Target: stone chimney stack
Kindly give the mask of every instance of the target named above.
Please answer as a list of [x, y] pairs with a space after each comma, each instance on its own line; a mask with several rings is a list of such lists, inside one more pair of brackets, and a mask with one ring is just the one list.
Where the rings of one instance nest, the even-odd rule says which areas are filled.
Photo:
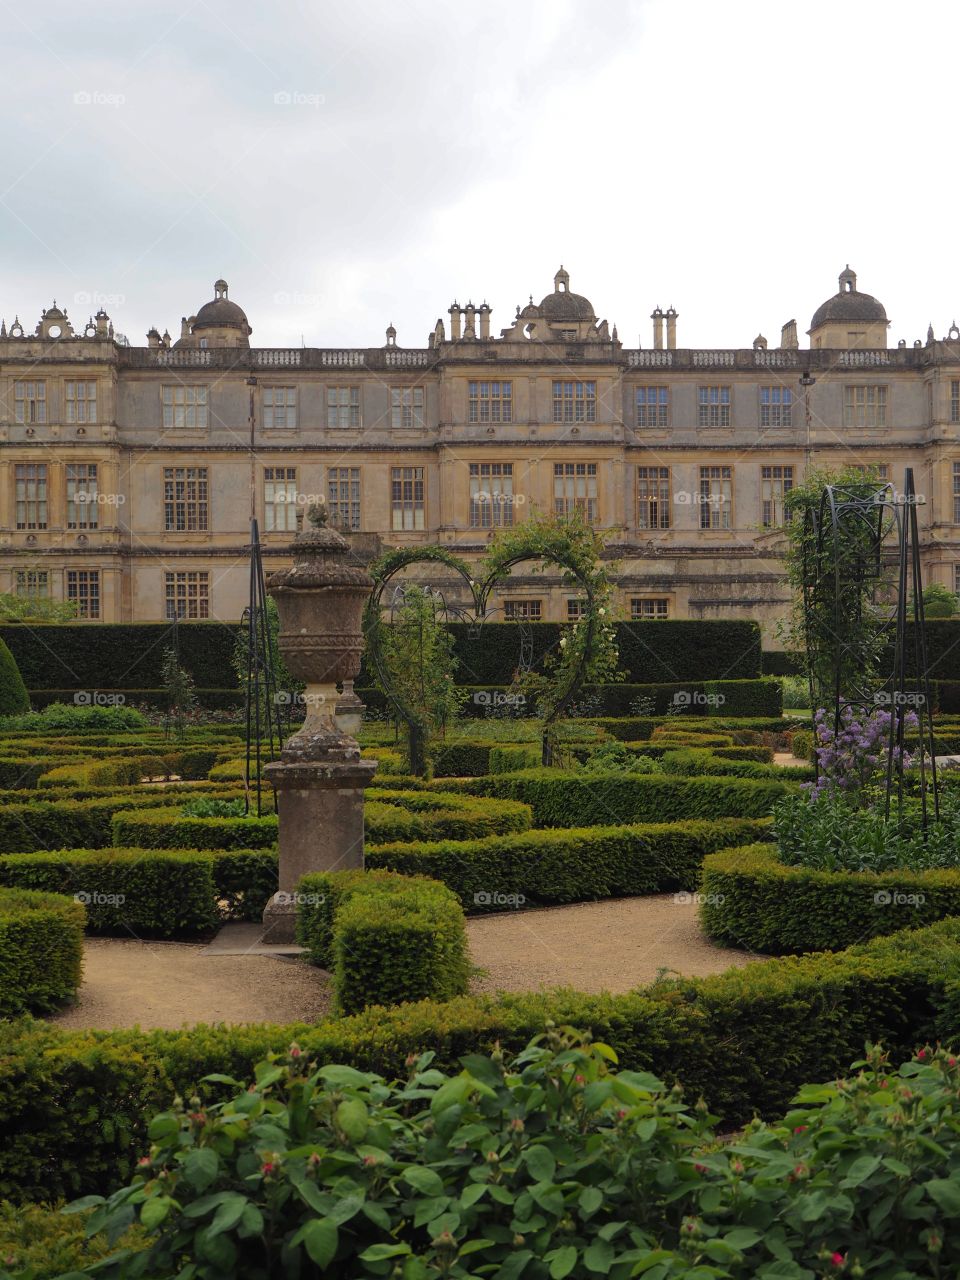
[[799, 344], [796, 321], [797, 320], [793, 319], [783, 324], [781, 332], [781, 341], [780, 345], [781, 349], [799, 349]]
[[655, 350], [663, 350], [664, 346], [664, 313], [658, 305], [650, 316], [653, 323], [653, 337]]
[[161, 345], [161, 341], [159, 331], [153, 326], [147, 333], [148, 348], [153, 349], [159, 349]]
[[671, 305], [665, 313], [666, 323], [666, 332], [667, 348], [670, 350], [676, 350], [676, 324], [678, 313]]
[[465, 315], [464, 333], [463, 335], [465, 339], [476, 339], [475, 317], [476, 309], [472, 301], [468, 301], [464, 309]]
[[451, 320], [451, 341], [459, 341], [461, 337], [461, 309], [459, 303], [455, 300], [449, 308], [449, 313]]
[[490, 317], [492, 309], [489, 304], [484, 301], [479, 308], [480, 324], [480, 340], [488, 340], [490, 337]]

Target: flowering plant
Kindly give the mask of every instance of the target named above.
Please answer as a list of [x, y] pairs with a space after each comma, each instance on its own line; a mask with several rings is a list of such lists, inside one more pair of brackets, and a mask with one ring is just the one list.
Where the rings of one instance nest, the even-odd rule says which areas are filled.
[[[885, 778], [888, 764], [891, 711], [878, 710], [859, 720], [851, 707], [842, 710], [838, 729], [829, 723], [827, 711], [821, 707], [815, 714], [815, 752], [819, 776], [815, 784], [806, 784], [813, 799], [825, 794], [839, 794], [858, 807], [868, 807], [877, 797], [877, 790]], [[892, 750], [894, 770], [902, 764], [905, 769], [911, 764], [911, 757], [895, 746]], [[911, 711], [905, 715], [905, 726], [913, 729], [918, 723], [916, 715]]]

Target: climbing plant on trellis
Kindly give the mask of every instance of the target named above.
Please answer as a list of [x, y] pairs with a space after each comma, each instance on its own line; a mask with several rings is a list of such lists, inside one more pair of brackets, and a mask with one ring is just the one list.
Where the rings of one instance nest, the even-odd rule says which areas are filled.
[[375, 586], [365, 610], [364, 629], [367, 652], [379, 684], [406, 728], [411, 769], [418, 774], [425, 770], [430, 723], [426, 709], [410, 696], [409, 683], [404, 691], [391, 673], [385, 650], [384, 594], [393, 577], [411, 565], [426, 563], [444, 566], [462, 579], [469, 603], [467, 607], [449, 606], [447, 613], [483, 625], [491, 593], [519, 563], [537, 561], [561, 570], [563, 586], [578, 589], [584, 602], [581, 617], [565, 629], [557, 650], [547, 657], [542, 671], [522, 673], [522, 688], [536, 698], [538, 715], [542, 723], [542, 763], [549, 766], [554, 760], [557, 724], [586, 683], [604, 683], [617, 675], [617, 650], [610, 612], [611, 587], [601, 558], [602, 538], [579, 517], [565, 519], [532, 519], [499, 533], [474, 574], [467, 562], [446, 548], [434, 545], [389, 551], [370, 567]]

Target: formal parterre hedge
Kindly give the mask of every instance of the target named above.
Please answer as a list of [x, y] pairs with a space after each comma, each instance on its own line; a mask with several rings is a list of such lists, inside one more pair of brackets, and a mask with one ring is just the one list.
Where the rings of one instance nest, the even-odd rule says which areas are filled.
[[5, 1132], [0, 1149], [0, 1196], [26, 1201], [108, 1190], [126, 1177], [145, 1146], [149, 1118], [179, 1096], [222, 1097], [222, 1086], [202, 1079], [213, 1073], [242, 1077], [271, 1049], [283, 1049], [293, 1040], [324, 1061], [344, 1063], [392, 1077], [404, 1077], [408, 1055], [432, 1050], [437, 1066], [455, 1070], [462, 1054], [492, 1049], [519, 1050], [549, 1022], [582, 1027], [614, 1048], [624, 1069], [653, 1071], [669, 1082], [682, 1080], [689, 1097], [701, 1096], [729, 1129], [745, 1123], [756, 1112], [766, 1117], [780, 1115], [801, 1083], [843, 1072], [869, 1041], [882, 1041], [896, 1061], [907, 1057], [918, 1043], [955, 1041], [960, 1027], [960, 921], [953, 919], [839, 951], [760, 962], [710, 978], [670, 981], [617, 996], [568, 992], [428, 1001], [391, 1008], [372, 1007], [357, 1015], [308, 1026], [195, 1027], [185, 1031], [63, 1032], [33, 1021], [0, 1023], [0, 1114]]
[[466, 993], [470, 969], [462, 907], [454, 894], [441, 883], [423, 876], [403, 876], [384, 871], [353, 871], [308, 874], [298, 884], [297, 939], [306, 949], [310, 961], [333, 972], [337, 1009], [352, 1014], [372, 1004], [390, 1005], [426, 998], [445, 1000]]
[[118, 848], [0, 855], [0, 885], [65, 894], [86, 905], [88, 932], [126, 936], [177, 937], [209, 931], [217, 922], [230, 919], [258, 920], [277, 885], [277, 856], [272, 850], [213, 851]]
[[697, 887], [704, 856], [737, 840], [769, 839], [770, 819], [729, 818], [644, 825], [538, 830], [477, 840], [373, 845], [366, 850], [366, 866], [431, 877], [455, 892], [467, 912], [508, 910], [524, 906], [562, 904], [616, 896], [641, 895]]
[[[529, 829], [532, 811], [523, 802], [480, 799], [452, 794], [370, 790], [364, 810], [366, 840], [382, 843], [395, 840], [462, 839]], [[275, 845], [279, 834], [276, 815], [237, 817], [193, 817], [184, 815], [180, 807], [130, 810], [124, 806], [116, 811], [112, 819], [112, 836], [114, 845], [147, 848], [191, 848], [204, 849], [265, 848]]]
[[17, 888], [0, 889], [0, 1015], [7, 1017], [29, 1010], [47, 1010], [76, 993], [81, 979], [82, 943], [85, 914], [82, 904], [58, 894]]
[[781, 863], [772, 844], [756, 844], [712, 853], [704, 859], [701, 914], [706, 932], [716, 940], [774, 955], [841, 949], [871, 937], [892, 933], [907, 926], [920, 927], [960, 913], [960, 870], [894, 871], [880, 873], [815, 870]]
[[677, 821], [693, 818], [740, 817], [768, 817], [775, 802], [796, 788], [796, 784], [777, 780], [626, 774], [579, 774], [553, 769], [539, 769], [431, 784], [475, 795], [519, 801], [532, 807], [534, 827], [575, 827], [644, 822]]

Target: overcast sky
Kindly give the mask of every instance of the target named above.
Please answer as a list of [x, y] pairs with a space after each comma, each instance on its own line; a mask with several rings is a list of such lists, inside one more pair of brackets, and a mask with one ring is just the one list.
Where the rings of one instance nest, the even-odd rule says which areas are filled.
[[782, 323], [796, 317], [801, 335], [849, 261], [862, 289], [881, 298], [891, 320], [890, 345], [924, 336], [930, 320], [939, 338], [960, 311], [960, 260], [956, 248], [959, 4], [934, 0], [912, 11], [888, 0], [806, 0], [801, 4], [736, 0], [481, 0], [473, 4], [242, 0], [45, 0], [44, 5], [2, 4], [3, 39], [0, 315], [31, 328], [54, 297], [81, 324], [101, 302], [134, 345], [153, 324], [178, 336], [181, 316], [197, 312], [221, 274], [252, 322], [254, 345], [381, 345], [392, 320], [401, 346], [421, 346], [454, 297], [493, 304], [492, 332], [509, 325], [518, 304], [547, 293], [560, 262], [627, 346], [651, 345], [649, 314], [656, 304], [677, 307], [679, 346], [748, 346], [760, 331], [776, 346]]

